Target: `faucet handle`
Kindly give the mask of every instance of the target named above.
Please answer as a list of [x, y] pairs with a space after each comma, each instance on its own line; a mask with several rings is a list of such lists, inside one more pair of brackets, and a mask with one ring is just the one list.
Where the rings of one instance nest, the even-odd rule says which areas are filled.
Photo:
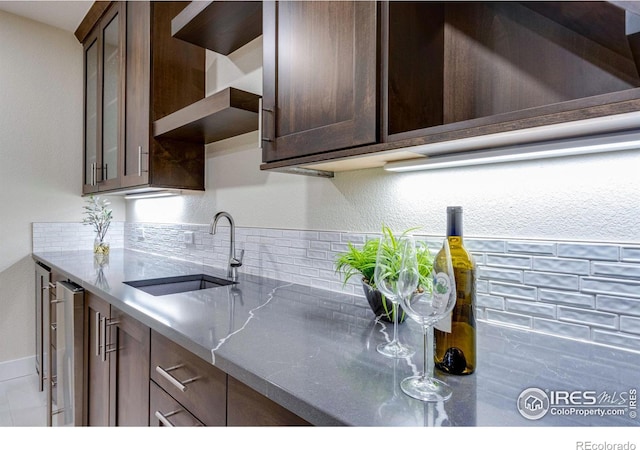
[[231, 267], [238, 267], [242, 266], [242, 263], [244, 255], [245, 250], [243, 249], [241, 249], [239, 259], [238, 257], [234, 257], [230, 263]]

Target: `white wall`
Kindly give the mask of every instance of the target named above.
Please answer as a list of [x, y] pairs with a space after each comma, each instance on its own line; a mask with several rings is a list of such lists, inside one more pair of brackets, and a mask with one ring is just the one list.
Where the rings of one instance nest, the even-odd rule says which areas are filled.
[[[228, 210], [240, 226], [367, 232], [379, 231], [382, 222], [398, 230], [421, 225], [425, 233], [444, 233], [446, 205], [462, 205], [465, 209], [465, 234], [477, 237], [543, 238], [565, 240], [640, 242], [640, 175], [640, 152], [578, 157], [402, 174], [385, 173], [381, 168], [339, 173], [332, 180], [260, 171], [261, 155], [257, 147], [257, 132], [209, 145], [207, 151], [206, 192], [177, 199], [133, 201], [127, 206], [128, 221], [208, 223], [217, 210]], [[261, 39], [257, 39], [229, 57], [208, 53], [207, 92], [212, 93], [229, 85], [260, 93]]]
[[[71, 33], [0, 11], [0, 282], [0, 362], [33, 355], [35, 350], [34, 272], [31, 256], [31, 222], [81, 221], [84, 200], [81, 196], [82, 170], [83, 75], [82, 71], [83, 61], [82, 47]], [[114, 220], [124, 220], [124, 203], [116, 199], [114, 203]]]

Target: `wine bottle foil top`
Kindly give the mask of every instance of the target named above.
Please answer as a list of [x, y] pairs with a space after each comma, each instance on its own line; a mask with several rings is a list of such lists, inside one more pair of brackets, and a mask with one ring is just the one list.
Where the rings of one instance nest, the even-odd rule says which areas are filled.
[[463, 208], [460, 206], [448, 206], [447, 209], [447, 236], [463, 236]]

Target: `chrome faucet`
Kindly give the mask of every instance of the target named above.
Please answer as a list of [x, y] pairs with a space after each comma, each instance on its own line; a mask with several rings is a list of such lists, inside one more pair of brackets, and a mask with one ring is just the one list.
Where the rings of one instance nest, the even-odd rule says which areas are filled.
[[241, 250], [239, 259], [236, 257], [235, 250], [235, 224], [231, 215], [226, 212], [223, 211], [216, 213], [210, 225], [209, 233], [215, 236], [218, 220], [223, 217], [227, 218], [230, 224], [230, 246], [228, 268], [227, 276], [233, 281], [237, 280], [237, 268], [242, 266], [242, 261], [244, 254], [244, 250]]

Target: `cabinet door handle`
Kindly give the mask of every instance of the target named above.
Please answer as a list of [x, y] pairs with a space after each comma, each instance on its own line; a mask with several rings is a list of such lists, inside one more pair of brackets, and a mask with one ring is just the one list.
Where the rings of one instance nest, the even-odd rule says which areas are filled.
[[259, 100], [259, 148], [262, 148], [262, 142], [273, 142], [273, 139], [267, 138], [263, 136], [263, 112], [268, 112], [272, 114], [274, 113], [274, 109], [270, 108], [263, 108], [263, 101], [261, 97]]
[[100, 313], [96, 311], [95, 315], [95, 319], [96, 341], [96, 345], [95, 349], [97, 358], [101, 356], [101, 324]]
[[161, 413], [161, 412], [156, 410], [154, 414], [157, 419], [165, 426], [170, 427], [175, 427], [175, 425], [168, 420], [168, 417], [170, 417], [177, 414], [183, 410], [178, 410], [172, 411], [166, 414]]
[[100, 339], [102, 344], [101, 347], [102, 353], [101, 351], [102, 361], [105, 362], [106, 360], [106, 317], [102, 317], [100, 321], [100, 334], [101, 338]]
[[107, 344], [106, 339], [106, 330], [107, 326], [111, 326], [116, 325], [120, 322], [116, 321], [112, 321], [108, 322], [106, 317], [102, 317], [100, 320], [100, 329], [102, 345], [101, 344], [102, 352], [102, 361], [106, 363], [106, 358], [107, 354], [117, 350], [117, 348], [108, 349], [107, 347], [114, 344]]
[[149, 152], [142, 152], [142, 146], [138, 146], [138, 176], [140, 177], [143, 171], [144, 172], [148, 172], [148, 170], [142, 170], [142, 154], [149, 155]]
[[180, 364], [165, 369], [158, 365], [155, 370], [168, 381], [182, 392], [186, 392], [187, 388], [186, 385], [195, 381], [200, 377], [196, 377], [198, 376], [182, 381], [180, 381], [168, 372], [184, 367], [184, 365]]
[[262, 145], [263, 139], [262, 141], [263, 131], [263, 101], [262, 97], [259, 98], [258, 123], [258, 148], [262, 150]]

